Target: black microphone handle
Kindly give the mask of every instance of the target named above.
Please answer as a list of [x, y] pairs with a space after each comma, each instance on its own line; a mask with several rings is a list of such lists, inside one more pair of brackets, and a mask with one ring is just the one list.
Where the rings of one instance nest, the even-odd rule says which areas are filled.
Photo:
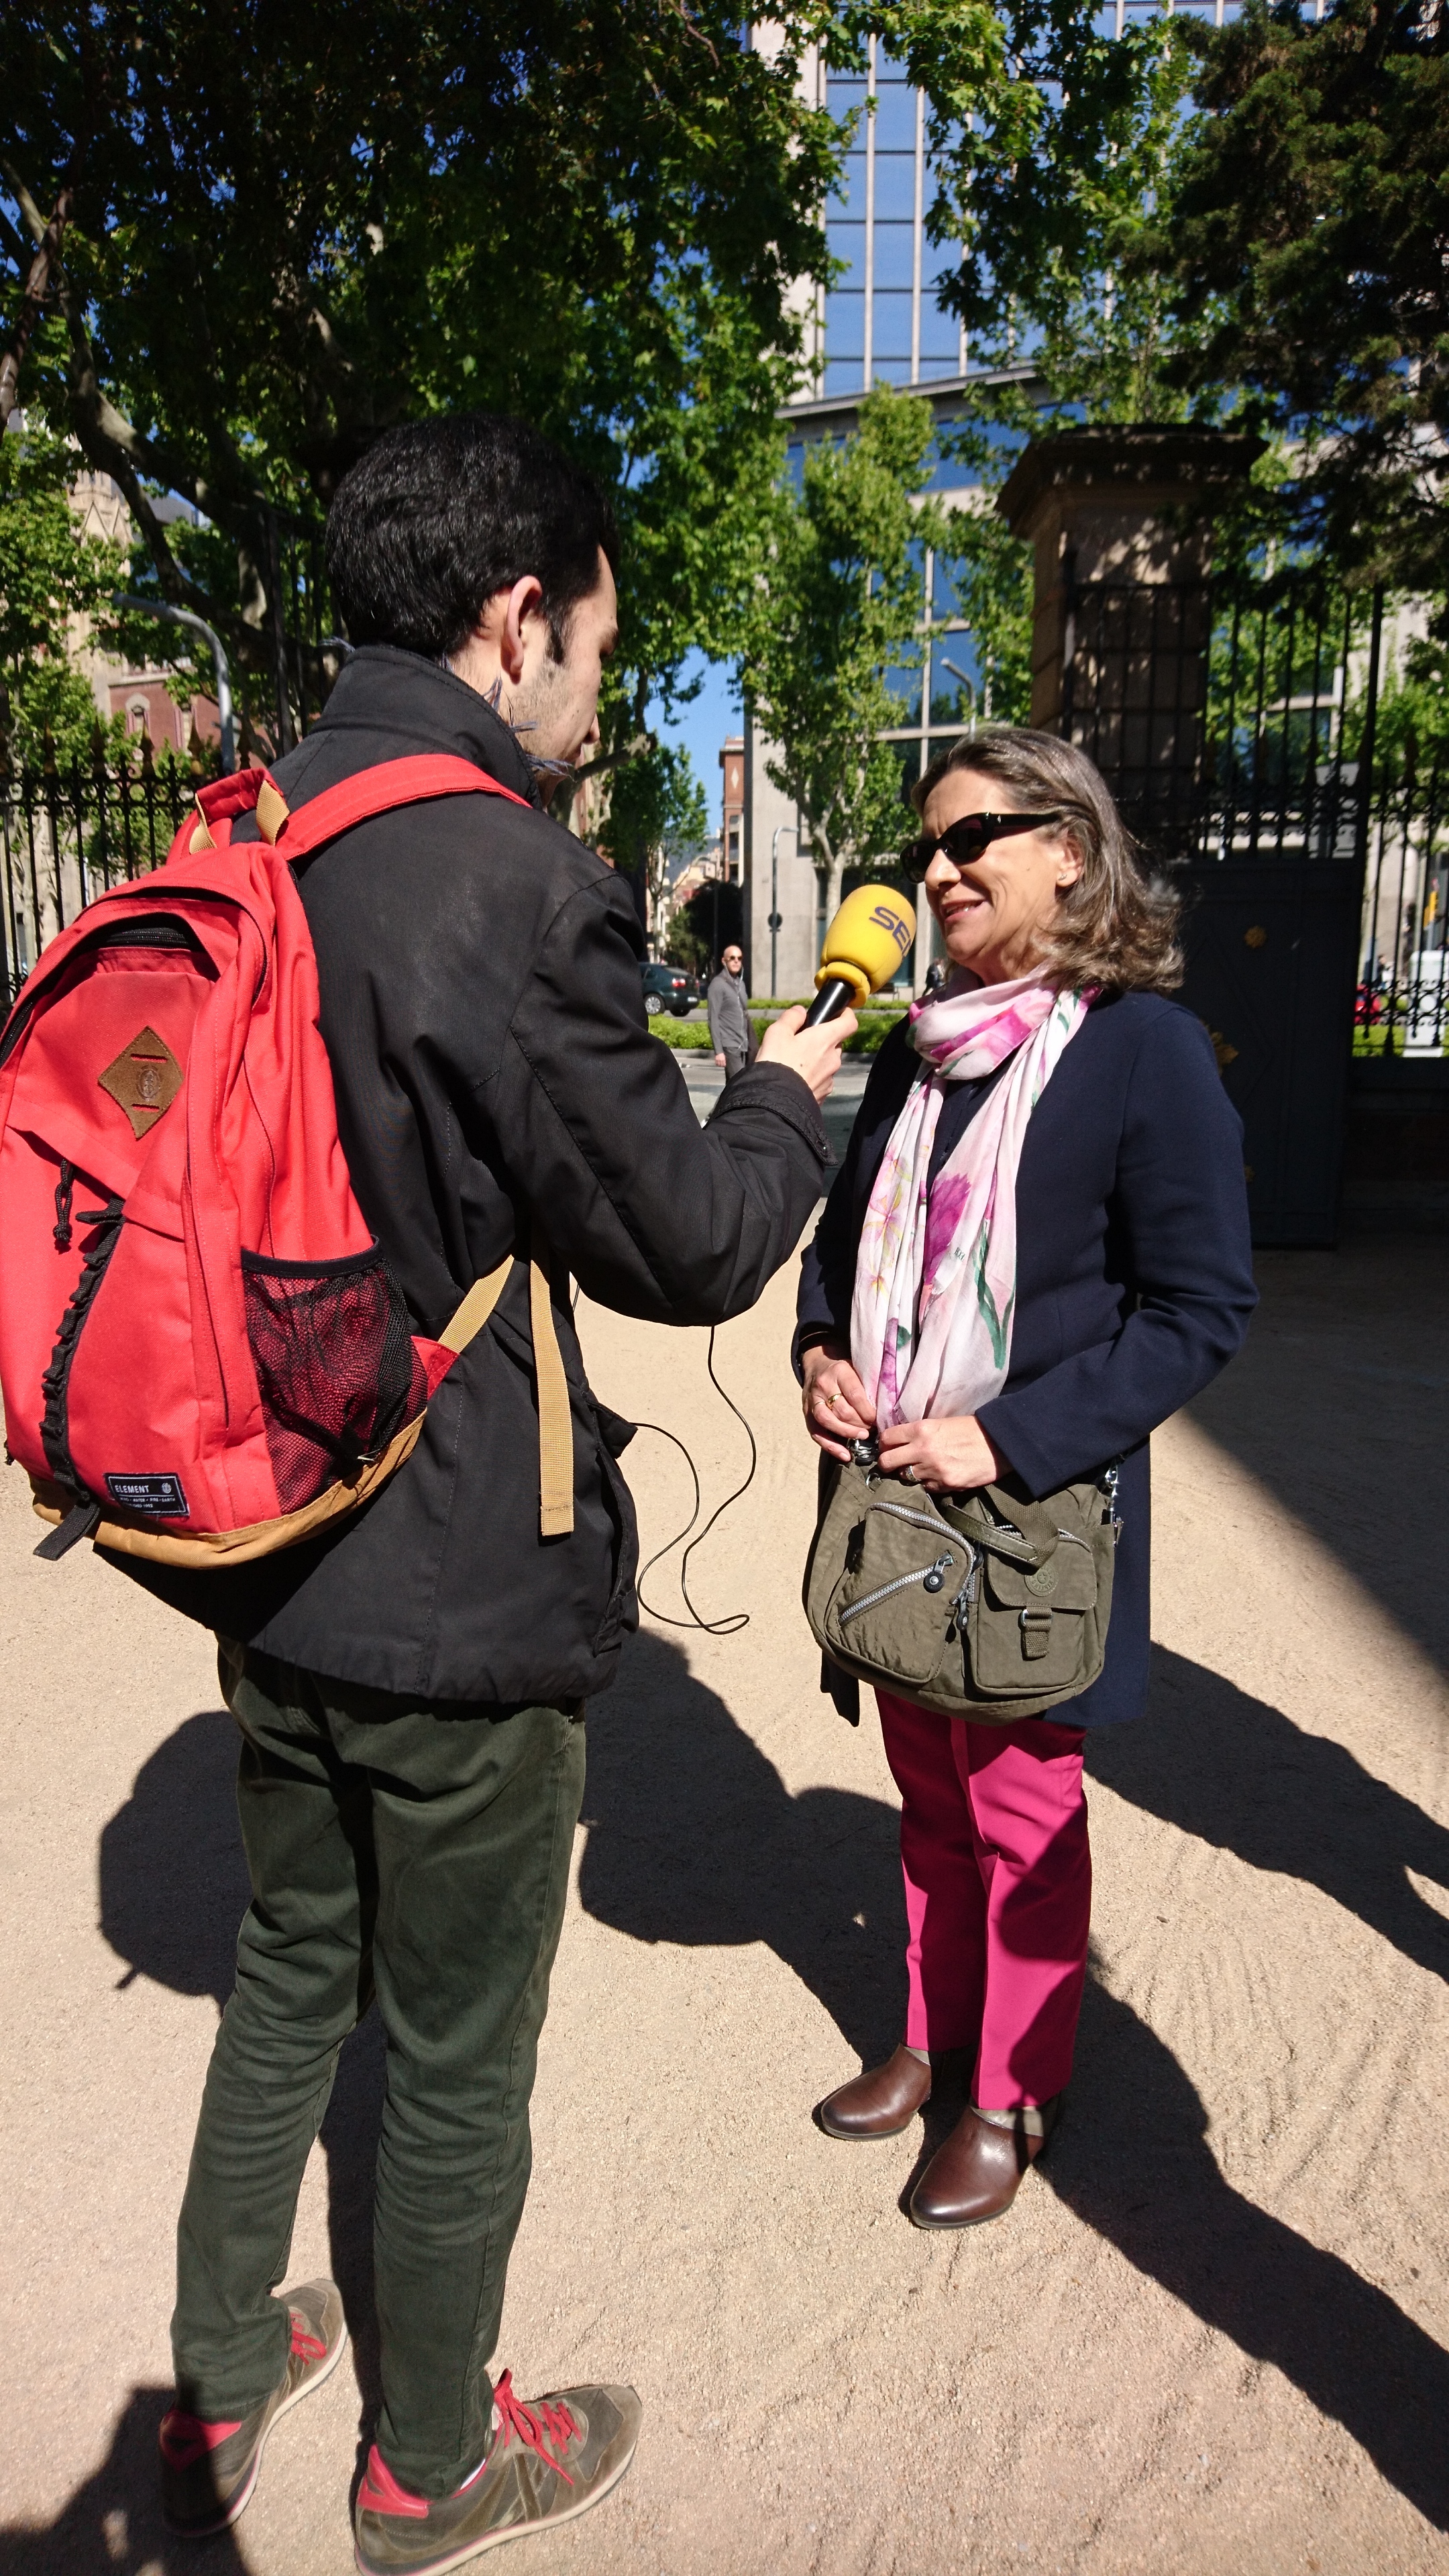
[[803, 1027], [811, 1028], [830, 1021], [855, 1000], [856, 988], [850, 980], [836, 977], [828, 980], [818, 991], [814, 1000], [808, 1009]]

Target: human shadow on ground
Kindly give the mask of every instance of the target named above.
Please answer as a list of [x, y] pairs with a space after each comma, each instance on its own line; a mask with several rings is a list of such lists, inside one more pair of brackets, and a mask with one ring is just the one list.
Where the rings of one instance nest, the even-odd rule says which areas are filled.
[[[236, 1934], [250, 1895], [235, 1798], [238, 1735], [229, 1712], [194, 1715], [159, 1747], [138, 1774], [130, 1797], [102, 1831], [99, 1856], [100, 1921], [103, 1934], [127, 1967], [120, 1986], [141, 1975], [183, 1994], [212, 1996], [219, 2015], [234, 1986]], [[380, 2405], [373, 2284], [372, 2223], [373, 2179], [381, 2120], [384, 2044], [376, 2009], [370, 2011], [344, 2045], [320, 2140], [328, 2165], [329, 2260], [344, 2301], [366, 2421]]]
[[171, 2399], [169, 2389], [136, 2387], [119, 2418], [105, 2462], [76, 2489], [57, 2517], [41, 2526], [0, 2525], [0, 2576], [247, 2576], [247, 2563], [229, 2531], [202, 2545], [167, 2534], [159, 2512], [155, 2463], [158, 2426]]
[[[703, 1946], [765, 1942], [818, 1999], [858, 2058], [871, 2062], [899, 2037], [904, 1933], [894, 1806], [866, 1795], [814, 1788], [793, 1799], [770, 1762], [670, 1644], [643, 1636], [628, 1649], [618, 1685], [591, 1710], [582, 1901], [596, 1916], [637, 1940]], [[1207, 2143], [1204, 2105], [1168, 2049], [1126, 2004], [1089, 1981], [1071, 2105], [1039, 2174], [1080, 2218], [1208, 2325], [1280, 2372], [1347, 2432], [1431, 2522], [1449, 2529], [1449, 2466], [1441, 2430], [1449, 2415], [1449, 2357], [1381, 2290], [1244, 2197], [1225, 2180]], [[102, 1924], [128, 1970], [224, 2002], [245, 1888], [233, 1799], [235, 1732], [226, 1716], [193, 1717], [155, 1755], [102, 1839]], [[0, 2532], [0, 2576], [101, 2576], [102, 2570], [174, 2565], [152, 2540], [155, 2429], [166, 2393], [141, 2389], [125, 2411], [109, 2459], [46, 2530]], [[325, 2125], [332, 2257], [373, 2388], [370, 2212], [382, 2069], [374, 2015], [348, 2043]], [[1147, 1729], [1108, 1751], [1115, 1779], [1159, 1779]], [[229, 2572], [245, 2565], [227, 2541], [186, 2562]], [[132, 2521], [147, 2549], [126, 2558]], [[1232, 1724], [1261, 1723], [1229, 1708]]]
[[1317, 1887], [1422, 1968], [1449, 1980], [1449, 1921], [1412, 1888], [1405, 1873], [1410, 1870], [1449, 1891], [1449, 1831], [1403, 1795], [1376, 1778], [1336, 1741], [1304, 1732], [1281, 1713], [1204, 1667], [1159, 1647], [1153, 1650], [1150, 1723], [1089, 1732], [1086, 1761], [1090, 1775], [1133, 1804], [1257, 1868]]
[[1449, 2399], [1449, 2355], [1381, 2289], [1242, 2195], [1225, 2179], [1206, 2139], [1207, 2114], [1193, 2084], [1157, 2034], [1093, 1976], [1088, 1981], [1067, 2113], [1038, 2171], [1073, 2212], [1206, 2324], [1255, 2360], [1275, 2368], [1323, 2414], [1341, 2424], [1390, 2482], [1436, 2527], [1449, 2531], [1449, 2450], [1443, 2438]]
[[[616, 1686], [590, 1706], [588, 1768], [582, 1820], [589, 1833], [579, 1879], [587, 1912], [639, 1940], [699, 1947], [767, 1946], [804, 1984], [839, 2027], [848, 2049], [868, 2063], [895, 2046], [903, 2026], [905, 1918], [899, 1864], [898, 1817], [877, 1798], [820, 1786], [792, 1798], [775, 1768], [713, 1691], [693, 1678], [678, 1647], [646, 1632], [630, 1642]], [[823, 1696], [806, 1721], [823, 1730], [841, 1723]]]
[[[639, 1941], [708, 1946], [764, 1941], [830, 2012], [848, 2046], [869, 2063], [899, 2039], [904, 1997], [897, 1811], [882, 1800], [817, 1788], [795, 1797], [716, 1694], [692, 1677], [676, 1647], [647, 1634], [630, 1646], [617, 1687], [592, 1710], [581, 1900], [592, 1915]], [[1430, 2521], [1449, 2529], [1449, 2456], [1441, 2440], [1449, 2398], [1449, 2356], [1381, 2290], [1232, 2188], [1206, 2142], [1207, 2113], [1191, 2081], [1153, 2030], [1091, 1977], [1067, 2115], [1038, 2171], [1077, 2216], [1205, 2323], [1280, 2372], [1347, 2432]], [[1117, 1776], [1160, 1777], [1151, 1750], [1126, 1748], [1102, 1757]], [[1351, 1845], [1355, 1865], [1375, 1876], [1373, 1849]], [[951, 2107], [940, 2105], [926, 2143], [934, 2145]], [[1379, 1813], [1403, 1839], [1407, 1824], [1388, 1806]]]
[[1346, 1241], [1337, 1251], [1259, 1250], [1254, 1259], [1262, 1301], [1241, 1355], [1188, 1408], [1194, 1423], [1266, 1486], [1414, 1640], [1443, 1666], [1449, 1659], [1449, 1588], [1443, 1580], [1443, 1533], [1449, 1513], [1449, 1273], [1441, 1241], [1385, 1234]]

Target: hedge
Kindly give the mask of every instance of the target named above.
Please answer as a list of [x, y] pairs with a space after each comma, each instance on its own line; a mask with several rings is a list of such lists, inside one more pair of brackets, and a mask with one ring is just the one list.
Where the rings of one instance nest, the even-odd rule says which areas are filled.
[[[649, 1032], [676, 1051], [713, 1054], [707, 1022], [679, 1019], [666, 1013], [649, 1019]], [[862, 1015], [857, 1031], [846, 1044], [845, 1052], [852, 1055], [870, 1055], [876, 1053], [903, 1013], [898, 1010], [872, 1010]], [[762, 1037], [771, 1022], [761, 1017], [752, 1017], [757, 1037]]]

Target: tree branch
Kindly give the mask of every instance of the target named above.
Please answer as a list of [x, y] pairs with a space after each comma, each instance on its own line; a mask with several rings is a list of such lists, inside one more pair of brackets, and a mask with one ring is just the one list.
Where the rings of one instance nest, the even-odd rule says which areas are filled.
[[9, 344], [0, 360], [0, 430], [4, 429], [18, 404], [19, 377], [33, 332], [43, 310], [58, 271], [61, 240], [74, 202], [74, 179], [69, 172], [59, 192], [49, 222], [42, 223], [35, 202], [8, 165], [0, 164], [38, 243], [25, 282], [18, 316]]
[[648, 732], [643, 732], [621, 747], [573, 771], [574, 782], [579, 783], [632, 760], [652, 753], [657, 747], [657, 736]]

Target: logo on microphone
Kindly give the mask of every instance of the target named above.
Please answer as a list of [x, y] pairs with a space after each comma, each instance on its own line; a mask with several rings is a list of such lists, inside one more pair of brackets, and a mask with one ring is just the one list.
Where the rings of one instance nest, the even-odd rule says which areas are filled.
[[873, 922], [888, 932], [892, 936], [901, 955], [905, 954], [912, 944], [915, 926], [913, 921], [908, 925], [904, 917], [882, 903], [875, 906], [870, 917]]

